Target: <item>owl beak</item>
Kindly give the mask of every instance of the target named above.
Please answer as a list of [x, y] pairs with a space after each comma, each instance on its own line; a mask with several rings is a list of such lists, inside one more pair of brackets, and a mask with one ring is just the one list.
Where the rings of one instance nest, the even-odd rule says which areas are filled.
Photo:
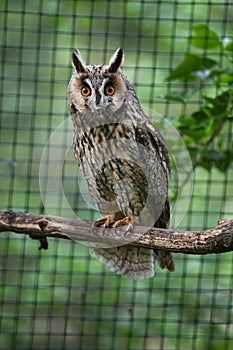
[[99, 107], [101, 99], [101, 96], [99, 92], [97, 90], [96, 93], [96, 106]]
[[95, 110], [100, 110], [106, 107], [106, 103], [105, 99], [103, 99], [101, 98], [101, 94], [97, 89], [95, 92], [95, 100], [94, 107], [95, 105]]

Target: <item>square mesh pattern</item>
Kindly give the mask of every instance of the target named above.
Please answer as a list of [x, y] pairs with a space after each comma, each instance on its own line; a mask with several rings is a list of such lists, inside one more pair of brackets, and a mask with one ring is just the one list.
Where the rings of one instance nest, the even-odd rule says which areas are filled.
[[[0, 4], [1, 48], [1, 70], [0, 159], [0, 201], [2, 210], [28, 211], [36, 214], [45, 213], [70, 217], [71, 213], [63, 201], [65, 197], [57, 193], [56, 198], [45, 208], [41, 197], [39, 177], [41, 160], [47, 142], [56, 131], [59, 136], [56, 150], [68, 148], [63, 173], [63, 188], [67, 202], [82, 219], [96, 220], [97, 215], [78, 192], [77, 184], [78, 170], [72, 155], [72, 134], [70, 128], [66, 94], [67, 85], [72, 72], [71, 57], [74, 48], [78, 47], [86, 63], [107, 63], [116, 48], [121, 47], [125, 50], [124, 71], [134, 86], [141, 103], [169, 119], [181, 113], [182, 105], [176, 102], [165, 102], [159, 97], [173, 90], [181, 91], [184, 85], [178, 81], [170, 83], [164, 80], [183, 58], [184, 53], [191, 50], [187, 39], [191, 36], [193, 24], [205, 23], [222, 37], [232, 38], [233, 8], [231, 1], [217, 0], [174, 1], [130, 0], [122, 1], [44, 0], [40, 1], [20, 0], [2, 0]], [[88, 247], [78, 243], [54, 239], [49, 239], [49, 251], [37, 251], [37, 242], [13, 233], [1, 233], [0, 240], [0, 349], [27, 349], [66, 350], [84, 349], [183, 350], [231, 350], [233, 346], [233, 319], [232, 280], [233, 268], [232, 253], [205, 256], [175, 255], [176, 270], [171, 274], [156, 267], [156, 276], [152, 279], [137, 281], [118, 276], [90, 257]], [[189, 209], [178, 228], [186, 230], [201, 230], [214, 226], [219, 218], [232, 218], [233, 184], [233, 167], [222, 173], [214, 169], [209, 172], [201, 168], [196, 169], [194, 175], [194, 189]], [[232, 146], [232, 125], [226, 133], [226, 147]], [[221, 49], [214, 49], [212, 54], [220, 63], [223, 59]], [[201, 101], [201, 96], [194, 99], [188, 108], [194, 109]], [[54, 182], [58, 175], [54, 170]]]

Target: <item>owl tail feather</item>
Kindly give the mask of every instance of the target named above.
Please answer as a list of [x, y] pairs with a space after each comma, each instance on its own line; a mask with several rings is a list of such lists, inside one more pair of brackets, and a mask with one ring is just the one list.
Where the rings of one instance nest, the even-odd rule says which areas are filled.
[[155, 255], [156, 258], [161, 269], [162, 267], [162, 269], [166, 268], [170, 271], [172, 272], [176, 269], [175, 268], [173, 253], [162, 250], [157, 250], [159, 251], [154, 251]]
[[126, 244], [125, 246], [109, 248], [90, 248], [90, 254], [95, 258], [101, 262], [106, 264], [109, 269], [114, 272], [134, 279], [138, 280], [146, 278], [150, 278], [154, 276], [154, 252], [150, 249], [133, 247]]

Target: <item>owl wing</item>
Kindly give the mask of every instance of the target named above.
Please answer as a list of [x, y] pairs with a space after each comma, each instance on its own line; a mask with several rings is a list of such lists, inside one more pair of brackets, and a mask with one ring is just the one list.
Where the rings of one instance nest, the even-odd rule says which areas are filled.
[[[159, 227], [164, 228], [168, 227], [170, 219], [170, 208], [169, 201], [167, 193], [168, 189], [168, 177], [170, 173], [170, 162], [167, 148], [164, 140], [162, 136], [150, 120], [146, 120], [142, 125], [135, 127], [135, 133], [136, 141], [141, 144], [149, 150], [149, 159], [146, 159], [148, 163], [152, 162], [149, 166], [150, 167], [152, 180], [150, 181], [156, 186], [162, 186], [166, 198], [163, 209], [160, 216], [154, 225], [154, 227]], [[153, 170], [153, 162], [157, 161], [160, 163], [162, 171], [159, 178], [163, 180], [158, 185], [157, 179], [153, 177], [155, 172]], [[156, 156], [154, 157], [150, 157], [150, 152]], [[151, 200], [153, 204], [154, 199], [152, 194]]]
[[[167, 178], [170, 173], [170, 162], [167, 148], [164, 140], [162, 136], [150, 120], [146, 120], [141, 127], [136, 128], [136, 136], [137, 140], [151, 151], [156, 153], [157, 158], [159, 159], [163, 168]], [[154, 250], [154, 253], [159, 265], [162, 269], [166, 267], [169, 271], [174, 271], [175, 269], [173, 254], [169, 252], [162, 250]], [[156, 227], [166, 228], [169, 226], [170, 216], [170, 208], [168, 196], [165, 202], [164, 207], [160, 216], [154, 225]]]
[[166, 176], [168, 177], [170, 173], [170, 162], [167, 148], [164, 140], [162, 135], [160, 133], [149, 119], [146, 119], [146, 121], [135, 128], [135, 131], [136, 141], [148, 148], [148, 150], [154, 153], [160, 162], [164, 169]]

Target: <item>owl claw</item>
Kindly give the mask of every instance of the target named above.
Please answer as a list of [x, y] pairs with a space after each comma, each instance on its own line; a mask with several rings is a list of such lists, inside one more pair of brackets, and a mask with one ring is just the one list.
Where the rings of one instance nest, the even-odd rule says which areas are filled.
[[93, 225], [92, 227], [93, 229], [93, 234], [97, 236], [98, 234], [97, 228]]
[[102, 217], [95, 222], [93, 224], [94, 233], [97, 233], [95, 229], [96, 228], [102, 226], [103, 226], [103, 236], [107, 236], [106, 232], [108, 228], [113, 227], [115, 228], [115, 232], [118, 236], [122, 236], [118, 230], [116, 229], [127, 224], [128, 225], [126, 230], [123, 235], [125, 237], [132, 233], [133, 229], [133, 218], [129, 216], [123, 217], [122, 219], [114, 220], [113, 216], [109, 215], [105, 216]]
[[128, 225], [126, 231], [123, 232], [118, 230], [119, 229], [115, 228], [115, 232], [117, 236], [122, 237], [122, 236], [126, 238], [127, 237], [133, 232], [133, 225]]
[[102, 236], [104, 237], [108, 236], [108, 228], [112, 227], [114, 223], [114, 221], [110, 215], [108, 216], [106, 216], [102, 217], [93, 223], [93, 230], [96, 235], [97, 233], [96, 227], [97, 228], [101, 226], [102, 226]]
[[124, 237], [126, 237], [132, 233], [133, 231], [133, 224], [128, 224], [127, 230], [124, 232]]
[[128, 216], [127, 216], [122, 219], [118, 220], [114, 223], [114, 227], [118, 227], [122, 226], [126, 224], [128, 224], [128, 226], [133, 226], [132, 222], [133, 222], [132, 218]]
[[93, 227], [98, 227], [104, 225], [105, 228], [106, 226], [106, 225], [109, 220], [110, 219], [106, 216], [102, 217], [93, 223]]
[[[128, 236], [131, 232], [132, 234], [133, 228], [133, 221], [131, 217], [127, 216], [122, 219], [115, 222], [114, 227], [117, 228], [126, 224], [128, 224], [127, 228], [123, 235], [124, 235], [124, 237]], [[117, 236], [118, 235], [120, 235], [117, 231], [116, 229]]]
[[[115, 226], [118, 222], [120, 223], [117, 227], [125, 224], [126, 223], [122, 221], [125, 219], [125, 218], [122, 213], [117, 212], [117, 213], [110, 214], [102, 216], [102, 217], [93, 223], [93, 226], [96, 227], [102, 226], [106, 228], [115, 227]], [[121, 221], [123, 222], [121, 225]]]

